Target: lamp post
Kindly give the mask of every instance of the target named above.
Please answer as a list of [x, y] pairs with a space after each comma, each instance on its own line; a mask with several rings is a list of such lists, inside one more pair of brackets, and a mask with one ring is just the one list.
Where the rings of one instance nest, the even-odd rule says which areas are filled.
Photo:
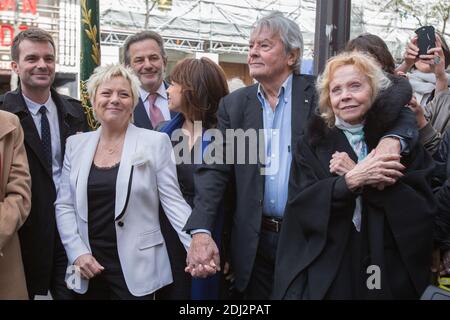
[[316, 26], [314, 46], [314, 71], [316, 75], [322, 72], [328, 58], [335, 55], [345, 47], [345, 45], [349, 39], [350, 33], [351, 0], [318, 0], [316, 8]]

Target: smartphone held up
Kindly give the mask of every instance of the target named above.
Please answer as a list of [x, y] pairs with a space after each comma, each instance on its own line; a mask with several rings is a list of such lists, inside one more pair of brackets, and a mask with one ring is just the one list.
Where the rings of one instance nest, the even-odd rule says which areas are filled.
[[429, 50], [435, 47], [436, 38], [435, 34], [435, 30], [433, 26], [423, 26], [414, 31], [418, 37], [417, 44], [419, 51], [418, 55], [425, 55], [427, 54]]

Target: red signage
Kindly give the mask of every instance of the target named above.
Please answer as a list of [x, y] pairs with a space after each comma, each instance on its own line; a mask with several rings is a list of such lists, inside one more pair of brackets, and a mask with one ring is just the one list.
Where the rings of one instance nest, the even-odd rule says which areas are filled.
[[[37, 0], [23, 0], [19, 1], [13, 0], [0, 0], [0, 18], [3, 12], [16, 12], [16, 2], [20, 4], [22, 14], [28, 14], [37, 15]], [[13, 40], [15, 35], [14, 26], [10, 25], [15, 23], [11, 20], [11, 24], [0, 24], [0, 46], [11, 46]], [[19, 31], [27, 30], [29, 26], [23, 25], [19, 27]]]
[[26, 0], [22, 1], [22, 12], [24, 13], [29, 12], [33, 14], [34, 15], [36, 15], [37, 11], [37, 0]]
[[[36, 15], [37, 11], [37, 0], [24, 0], [20, 1], [22, 9], [22, 13], [26, 13], [29, 12], [34, 15]], [[16, 11], [16, 0], [0, 0], [0, 14], [1, 12], [2, 11]]]
[[[0, 46], [11, 46], [15, 35], [14, 33], [14, 29], [15, 28], [10, 25], [0, 25]], [[28, 28], [29, 27], [24, 25], [19, 27], [19, 32], [28, 29]]]

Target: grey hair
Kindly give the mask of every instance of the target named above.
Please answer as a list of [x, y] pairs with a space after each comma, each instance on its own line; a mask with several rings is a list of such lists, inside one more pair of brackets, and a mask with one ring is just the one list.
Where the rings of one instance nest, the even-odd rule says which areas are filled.
[[[99, 86], [103, 83], [108, 81], [115, 77], [122, 77], [128, 81], [130, 85], [132, 95], [133, 103], [133, 111], [132, 115], [131, 122], [133, 122], [133, 117], [134, 109], [137, 104], [139, 100], [139, 92], [140, 82], [138, 78], [130, 68], [125, 66], [121, 64], [109, 64], [104, 66], [100, 66], [95, 69], [93, 73], [87, 81], [86, 86], [87, 92], [89, 96], [92, 107], [94, 104], [94, 99]], [[96, 116], [94, 112], [94, 117], [98, 120]]]
[[263, 29], [267, 30], [273, 34], [277, 34], [280, 36], [281, 40], [284, 45], [286, 54], [287, 54], [298, 49], [299, 53], [298, 59], [292, 67], [294, 74], [300, 74], [302, 56], [303, 54], [303, 39], [300, 28], [297, 23], [292, 20], [287, 18], [279, 11], [274, 11], [264, 17], [263, 17], [256, 22], [252, 31], [252, 34], [259, 34]]
[[131, 62], [130, 60], [129, 51], [130, 47], [132, 44], [146, 40], [154, 40], [158, 45], [160, 49], [160, 53], [164, 60], [167, 60], [167, 56], [164, 47], [164, 41], [162, 37], [156, 32], [148, 30], [134, 34], [128, 37], [125, 42], [123, 46], [124, 58], [124, 65], [129, 66]]

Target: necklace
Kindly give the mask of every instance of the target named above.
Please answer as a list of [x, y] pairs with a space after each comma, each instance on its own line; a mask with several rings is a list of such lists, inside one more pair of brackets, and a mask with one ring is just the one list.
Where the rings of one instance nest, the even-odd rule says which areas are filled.
[[111, 148], [110, 148], [106, 150], [107, 153], [111, 155], [112, 154], [116, 151], [115, 149]]
[[122, 142], [123, 144], [123, 139], [120, 139], [116, 144], [110, 147], [107, 147], [103, 141], [103, 143], [102, 147], [106, 152], [109, 155], [111, 155], [117, 152], [119, 147]]

